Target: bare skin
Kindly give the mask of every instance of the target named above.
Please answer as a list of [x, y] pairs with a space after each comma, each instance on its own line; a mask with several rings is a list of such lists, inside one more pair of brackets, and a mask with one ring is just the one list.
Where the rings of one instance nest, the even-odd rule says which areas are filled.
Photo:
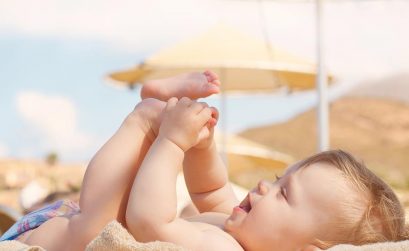
[[[115, 220], [126, 226], [125, 215], [130, 190], [141, 163], [156, 136], [159, 127], [161, 116], [165, 103], [152, 99], [144, 99], [127, 117], [118, 130], [104, 145], [96, 154], [90, 162], [84, 177], [80, 199], [81, 213], [70, 218], [56, 217], [46, 222], [36, 229], [31, 231], [24, 236], [24, 242], [30, 245], [38, 245], [43, 247], [47, 250], [83, 250], [88, 243], [97, 235], [108, 222]], [[161, 91], [160, 85], [165, 86], [164, 89], [167, 95], [180, 96], [191, 95], [195, 98], [206, 97], [218, 91], [217, 80], [213, 73], [206, 72], [206, 74], [198, 73], [192, 73], [179, 77], [181, 87], [188, 84], [189, 88], [178, 87], [174, 77], [169, 86], [168, 79], [157, 81], [147, 88], [153, 96], [157, 87], [158, 97], [167, 98]], [[210, 126], [215, 124], [215, 119], [209, 119]], [[195, 84], [198, 88], [196, 93], [194, 88]], [[173, 89], [176, 93], [172, 94]]]

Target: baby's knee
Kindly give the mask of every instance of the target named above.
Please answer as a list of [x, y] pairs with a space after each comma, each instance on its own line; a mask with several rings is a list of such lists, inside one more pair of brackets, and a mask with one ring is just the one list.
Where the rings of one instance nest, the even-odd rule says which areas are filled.
[[151, 129], [156, 132], [158, 129], [161, 122], [161, 115], [167, 103], [156, 99], [150, 98], [142, 100], [139, 104], [138, 103], [130, 115], [128, 116], [127, 121], [138, 121], [139, 126], [145, 129]]

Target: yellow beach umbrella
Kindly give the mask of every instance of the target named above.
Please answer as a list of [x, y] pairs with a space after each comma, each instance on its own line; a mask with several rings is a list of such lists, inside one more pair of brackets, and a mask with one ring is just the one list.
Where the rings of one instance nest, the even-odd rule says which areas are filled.
[[227, 162], [230, 179], [234, 182], [248, 188], [254, 187], [261, 178], [274, 179], [274, 175], [281, 175], [289, 165], [295, 162], [294, 158], [291, 156], [274, 150], [266, 146], [239, 136], [223, 134], [217, 131], [215, 135], [215, 141], [221, 150], [220, 146], [224, 146], [224, 154]]
[[224, 25], [218, 25], [204, 34], [182, 42], [158, 52], [145, 59], [141, 64], [129, 69], [116, 72], [109, 75], [110, 79], [121, 85], [133, 86], [151, 79], [161, 78], [191, 71], [202, 71], [206, 69], [212, 70], [219, 75], [222, 84], [221, 91], [260, 91], [264, 92], [273, 90], [279, 87], [285, 86], [292, 90], [298, 90], [311, 89], [315, 87], [315, 65], [308, 61], [271, 46], [262, 41]]
[[294, 158], [289, 155], [276, 151], [264, 145], [242, 137], [232, 134], [227, 135], [223, 135], [219, 132], [216, 132], [215, 137], [216, 144], [220, 146], [221, 144], [225, 143], [226, 153], [230, 156], [239, 155], [249, 159], [260, 166], [273, 169], [283, 169], [293, 162], [294, 162]]
[[[201, 35], [181, 42], [173, 46], [161, 50], [147, 58], [141, 63], [130, 69], [115, 72], [109, 75], [109, 79], [120, 85], [133, 87], [137, 84], [142, 84], [147, 80], [167, 77], [191, 71], [203, 71], [209, 68], [220, 76], [222, 94], [229, 92], [269, 92], [284, 87], [291, 91], [311, 89], [315, 88], [316, 82], [316, 68], [314, 63], [277, 48], [266, 42], [255, 38], [225, 25], [220, 24]], [[226, 102], [223, 94], [221, 101], [221, 120], [222, 130], [226, 132]], [[222, 146], [222, 152], [228, 151]], [[226, 161], [231, 159], [228, 155]], [[332, 80], [329, 75], [328, 81]]]

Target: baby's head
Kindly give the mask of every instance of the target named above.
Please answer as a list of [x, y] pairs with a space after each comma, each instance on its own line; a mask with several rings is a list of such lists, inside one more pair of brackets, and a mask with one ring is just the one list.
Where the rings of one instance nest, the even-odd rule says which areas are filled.
[[338, 150], [320, 153], [295, 164], [289, 168], [283, 176], [273, 183], [262, 180], [233, 212], [225, 224], [225, 230], [231, 234], [247, 250], [300, 250], [314, 246], [324, 249], [340, 243], [361, 244], [385, 241], [394, 241], [406, 238], [404, 211], [395, 194], [385, 183], [348, 153]]

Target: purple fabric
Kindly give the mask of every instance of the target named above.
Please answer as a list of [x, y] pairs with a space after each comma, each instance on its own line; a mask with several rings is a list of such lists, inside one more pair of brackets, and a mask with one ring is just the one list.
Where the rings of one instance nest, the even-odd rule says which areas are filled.
[[72, 201], [68, 200], [59, 200], [38, 210], [32, 212], [24, 216], [18, 221], [7, 231], [1, 236], [0, 241], [9, 240], [13, 240], [23, 233], [38, 227], [43, 223], [50, 219], [58, 216], [62, 216], [69, 217], [73, 215], [78, 214], [80, 210], [78, 204]]

